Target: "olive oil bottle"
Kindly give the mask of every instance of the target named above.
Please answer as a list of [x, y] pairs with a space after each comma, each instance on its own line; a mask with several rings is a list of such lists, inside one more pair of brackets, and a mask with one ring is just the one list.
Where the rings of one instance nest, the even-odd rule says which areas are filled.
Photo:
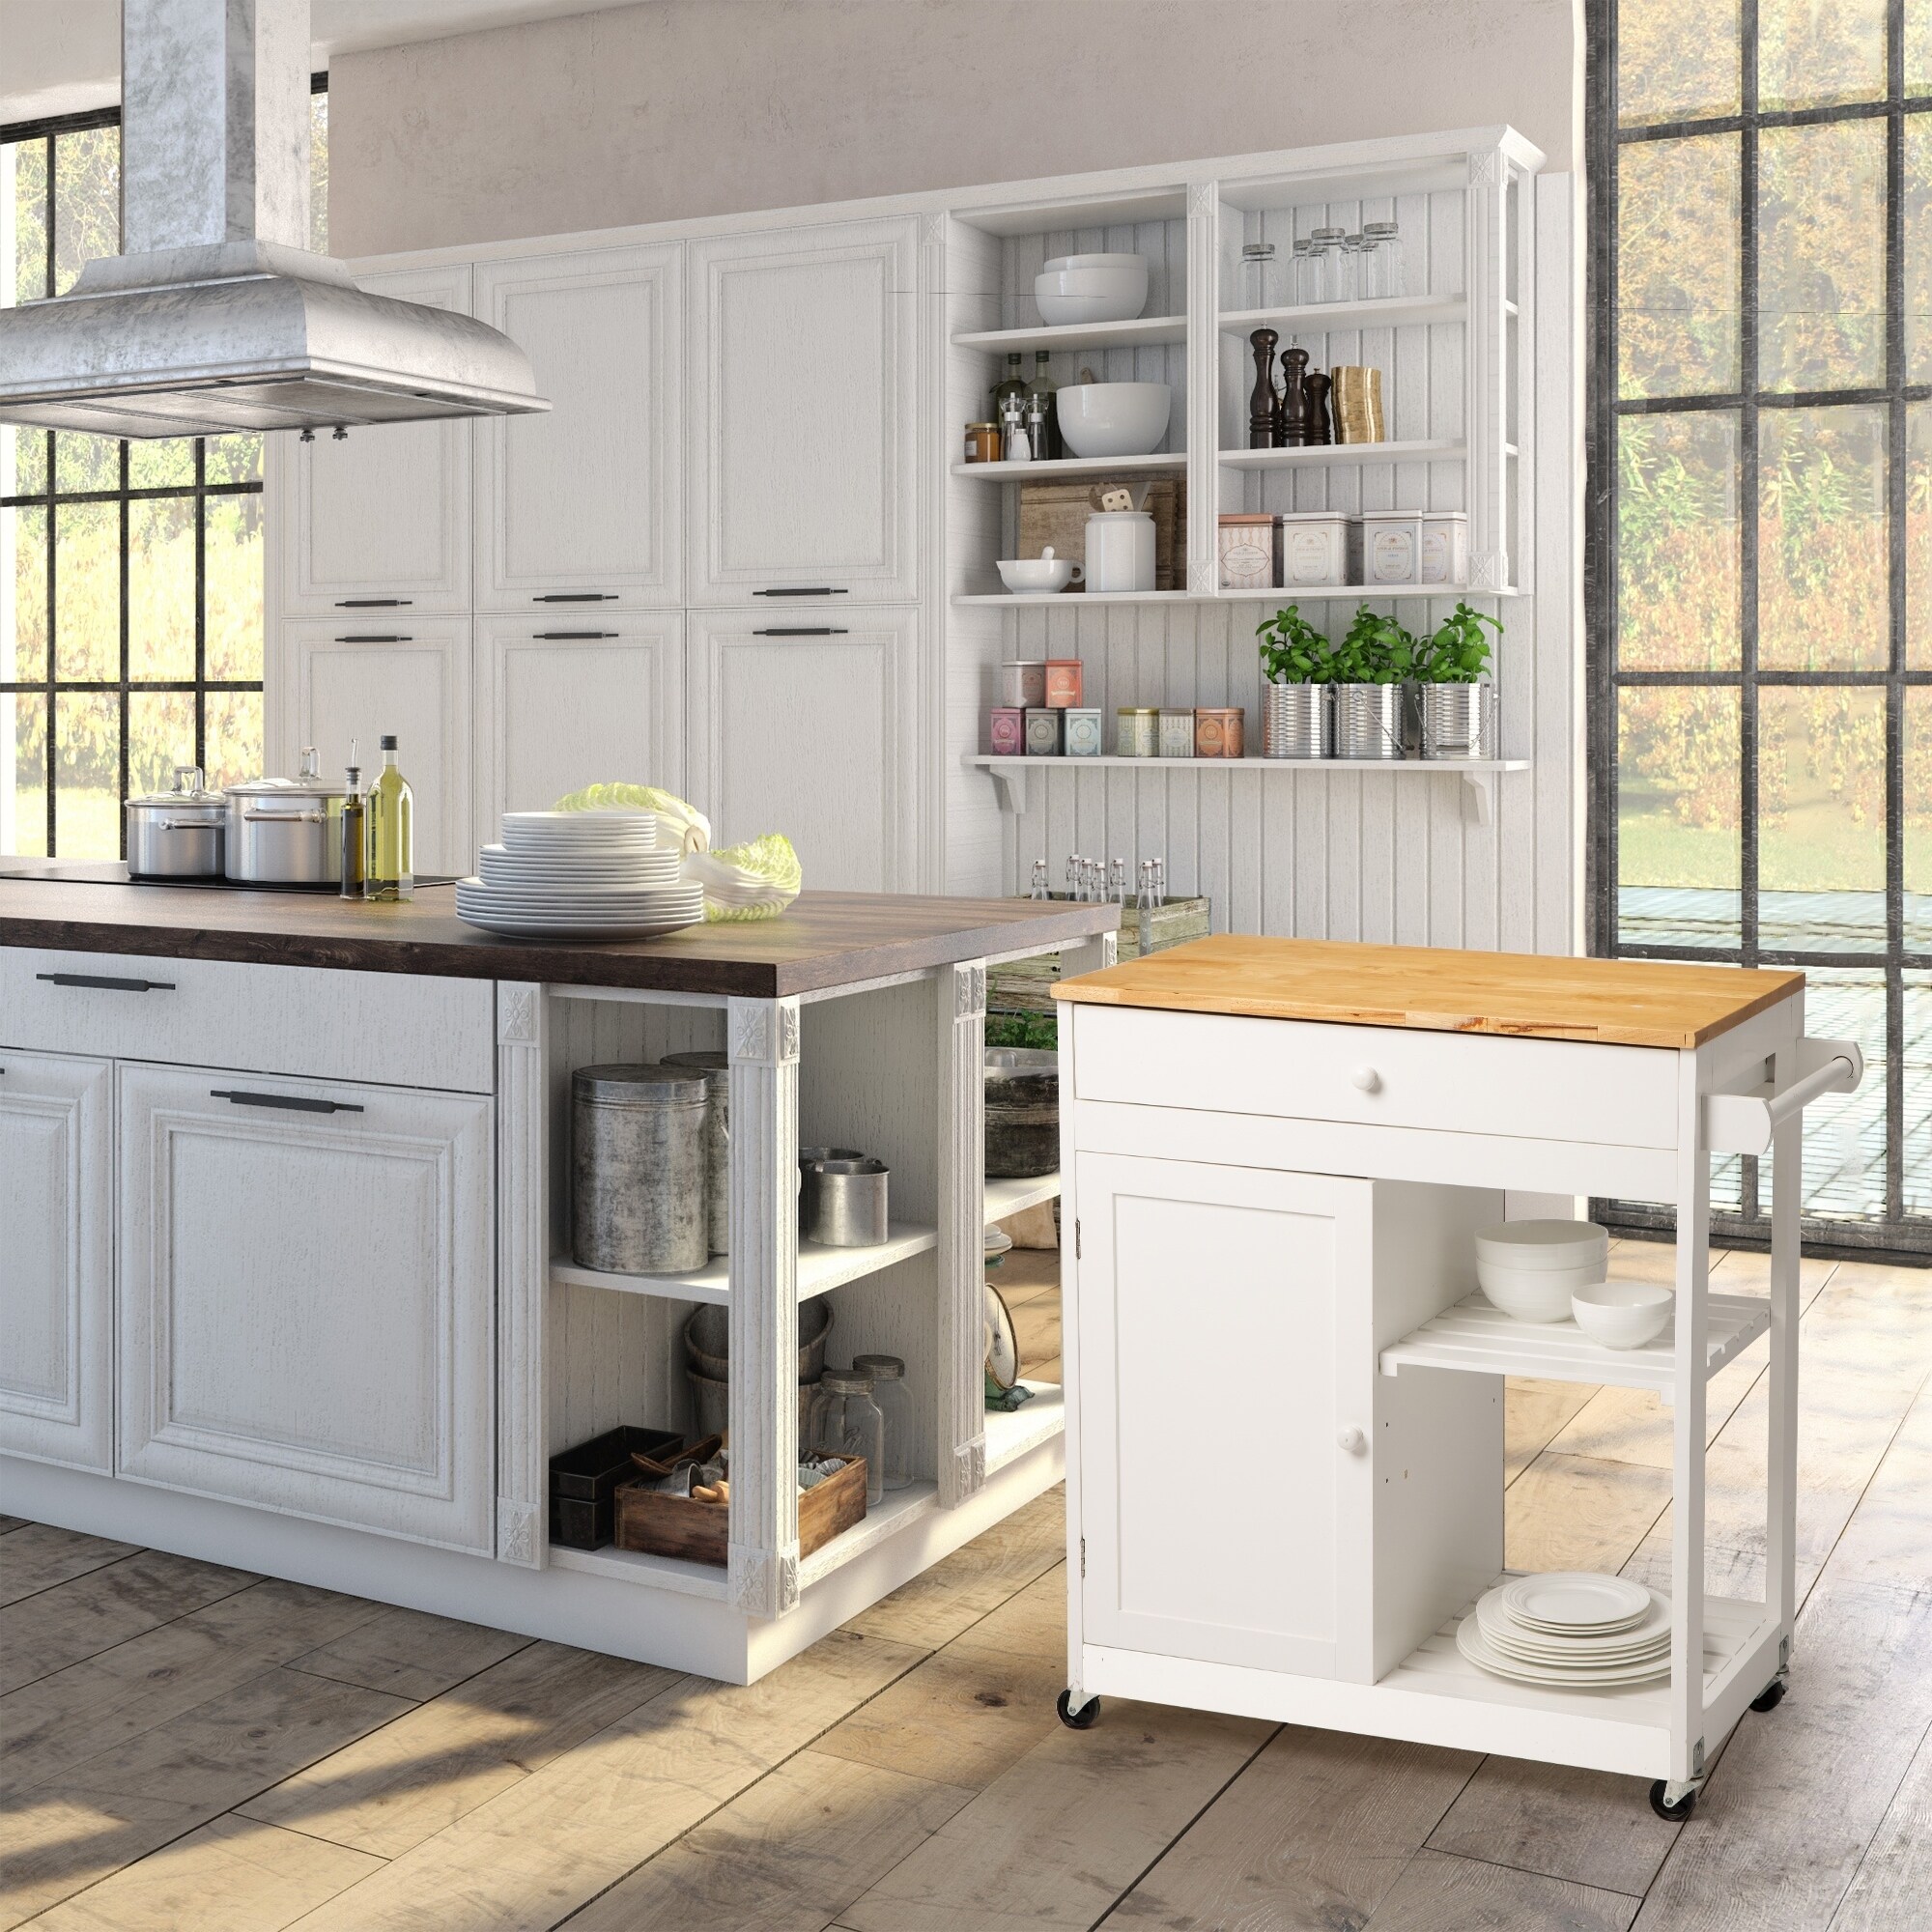
[[383, 769], [365, 798], [366, 852], [364, 897], [391, 901], [412, 897], [412, 798], [411, 788], [399, 770], [396, 736], [384, 734], [381, 739]]
[[356, 761], [356, 746], [352, 739], [350, 762], [346, 769], [346, 794], [343, 805], [340, 835], [340, 895], [346, 898], [361, 898], [364, 895], [367, 838], [360, 766]]

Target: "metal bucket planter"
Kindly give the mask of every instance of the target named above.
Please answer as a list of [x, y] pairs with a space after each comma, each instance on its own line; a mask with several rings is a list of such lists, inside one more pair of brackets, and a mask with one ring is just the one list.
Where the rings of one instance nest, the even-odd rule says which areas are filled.
[[1405, 756], [1406, 746], [1405, 688], [1402, 684], [1342, 684], [1335, 686], [1334, 754], [1344, 759], [1399, 760]]
[[1269, 682], [1264, 688], [1264, 756], [1294, 760], [1333, 757], [1333, 688], [1323, 684]]
[[1422, 755], [1427, 758], [1492, 758], [1496, 755], [1495, 695], [1492, 684], [1480, 682], [1440, 683], [1422, 686]]

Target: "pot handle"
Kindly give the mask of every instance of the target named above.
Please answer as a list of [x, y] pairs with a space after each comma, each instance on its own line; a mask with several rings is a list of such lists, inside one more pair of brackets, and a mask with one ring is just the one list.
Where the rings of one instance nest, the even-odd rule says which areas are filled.
[[270, 812], [245, 810], [242, 815], [244, 821], [250, 823], [262, 822], [287, 824], [318, 824], [327, 822], [327, 813], [315, 811], [293, 813]]
[[171, 819], [163, 819], [158, 822], [158, 829], [165, 831], [177, 831], [219, 829], [219, 821], [205, 819], [185, 820]]

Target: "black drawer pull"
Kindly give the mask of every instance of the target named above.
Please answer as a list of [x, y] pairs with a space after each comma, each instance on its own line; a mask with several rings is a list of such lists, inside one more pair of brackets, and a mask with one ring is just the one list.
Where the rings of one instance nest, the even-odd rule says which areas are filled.
[[129, 978], [107, 977], [67, 973], [41, 973], [36, 975], [37, 980], [61, 986], [136, 992], [176, 989], [176, 982], [164, 982]]
[[404, 608], [412, 605], [412, 600], [388, 597], [373, 597], [369, 598], [354, 598], [336, 601], [336, 608], [351, 609], [385, 609]]
[[814, 597], [849, 594], [849, 590], [843, 587], [826, 586], [786, 586], [753, 590], [752, 595], [762, 597]]
[[538, 640], [606, 639], [618, 638], [619, 633], [596, 630], [577, 631], [553, 631], [533, 634], [533, 638]]
[[586, 592], [548, 593], [533, 596], [532, 601], [541, 604], [555, 604], [587, 603], [601, 601], [617, 601], [618, 593]]
[[238, 1105], [324, 1114], [366, 1111], [362, 1104], [343, 1103], [302, 1096], [284, 1095], [231, 1090], [211, 1090], [211, 1097], [221, 1098]]
[[347, 643], [384, 643], [412, 641], [412, 637], [406, 634], [355, 634], [338, 636], [332, 640]]
[[751, 635], [761, 637], [810, 637], [847, 635], [847, 631], [842, 627], [774, 627], [754, 629]]

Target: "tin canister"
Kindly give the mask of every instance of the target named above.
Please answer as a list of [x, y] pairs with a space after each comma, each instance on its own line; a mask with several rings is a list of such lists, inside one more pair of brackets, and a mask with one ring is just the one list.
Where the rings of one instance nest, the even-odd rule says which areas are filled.
[[1272, 588], [1281, 582], [1276, 518], [1271, 513], [1222, 513], [1216, 522], [1220, 586], [1226, 589], [1250, 590]]
[[1047, 708], [1029, 708], [1024, 713], [1025, 750], [1026, 755], [1056, 756], [1062, 754], [1062, 710]]
[[1195, 755], [1206, 758], [1239, 758], [1243, 756], [1244, 712], [1241, 708], [1198, 708], [1194, 711], [1195, 734]]
[[1080, 659], [1045, 660], [1045, 705], [1056, 708], [1079, 707], [1083, 699], [1083, 667]]
[[1158, 755], [1160, 712], [1151, 707], [1121, 707], [1117, 712], [1116, 754], [1120, 756], [1151, 758]]
[[1364, 582], [1368, 584], [1420, 582], [1423, 520], [1418, 512], [1367, 512], [1362, 516]]
[[989, 714], [988, 739], [990, 752], [995, 755], [1021, 755], [1025, 750], [1025, 709], [1016, 707], [994, 708]]
[[1420, 582], [1427, 583], [1461, 584], [1467, 575], [1467, 514], [1458, 511], [1440, 512], [1430, 511], [1421, 514]]
[[704, 1267], [710, 1254], [707, 1175], [708, 1094], [706, 1074], [694, 1068], [626, 1064], [579, 1067], [572, 1075], [572, 1248], [577, 1265], [601, 1271], [633, 1274], [679, 1274]]
[[1064, 711], [1064, 753], [1068, 756], [1099, 756], [1103, 751], [1102, 734], [1102, 712], [1097, 708], [1069, 707]]
[[1019, 709], [1043, 707], [1046, 703], [1046, 665], [1044, 661], [1009, 661], [1001, 665], [1001, 706]]
[[1158, 711], [1158, 755], [1162, 758], [1189, 758], [1195, 755], [1195, 714], [1192, 709], [1163, 708]]
[[709, 1109], [706, 1131], [706, 1177], [709, 1245], [713, 1256], [729, 1252], [729, 1060], [723, 1049], [697, 1049], [665, 1055], [662, 1065], [702, 1072], [705, 1081]]

